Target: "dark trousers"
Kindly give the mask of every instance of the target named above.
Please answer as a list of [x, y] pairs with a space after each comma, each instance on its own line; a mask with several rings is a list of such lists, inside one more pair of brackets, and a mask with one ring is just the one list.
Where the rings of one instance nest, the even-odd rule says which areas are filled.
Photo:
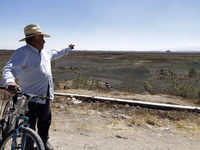
[[37, 125], [38, 133], [43, 141], [44, 145], [45, 144], [49, 137], [49, 129], [51, 122], [51, 115], [50, 100], [46, 100], [46, 103], [44, 104], [40, 104], [33, 102], [29, 102], [28, 104], [29, 112], [27, 113], [26, 114], [27, 117], [29, 117], [29, 125], [34, 131], [36, 127], [36, 123], [37, 121]]

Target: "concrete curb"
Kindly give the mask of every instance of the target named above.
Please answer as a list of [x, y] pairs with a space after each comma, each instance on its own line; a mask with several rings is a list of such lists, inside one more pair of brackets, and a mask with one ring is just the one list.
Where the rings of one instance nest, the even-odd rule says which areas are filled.
[[100, 97], [96, 96], [82, 95], [74, 94], [58, 93], [54, 93], [54, 95], [59, 96], [70, 96], [82, 98], [86, 98], [100, 101], [111, 101], [121, 103], [131, 104], [136, 106], [140, 106], [153, 108], [166, 109], [179, 109], [183, 110], [198, 111], [200, 112], [200, 107], [188, 106], [177, 105], [169, 104], [155, 103], [151, 102], [137, 101], [133, 100], [119, 99], [114, 98]]

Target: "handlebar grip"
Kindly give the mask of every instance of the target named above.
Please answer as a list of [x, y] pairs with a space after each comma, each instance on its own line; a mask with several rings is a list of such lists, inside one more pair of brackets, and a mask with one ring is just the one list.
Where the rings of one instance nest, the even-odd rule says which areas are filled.
[[1, 86], [0, 85], [0, 89], [5, 89], [5, 87]]

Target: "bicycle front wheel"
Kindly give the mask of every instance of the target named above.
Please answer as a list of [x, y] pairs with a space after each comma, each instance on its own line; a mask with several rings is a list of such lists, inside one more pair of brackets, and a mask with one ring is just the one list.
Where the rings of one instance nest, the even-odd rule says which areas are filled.
[[[9, 131], [12, 125], [13, 121], [13, 116], [7, 116], [2, 122], [2, 137]], [[3, 111], [3, 116], [10, 114], [14, 111], [13, 108], [13, 102], [12, 101], [8, 101], [5, 106], [4, 110]]]
[[[45, 150], [44, 145], [41, 138], [40, 137], [35, 131], [29, 128], [25, 127], [21, 127], [19, 133], [15, 142], [14, 141], [15, 148], [13, 149], [23, 149], [22, 146], [25, 141], [24, 147], [24, 150]], [[0, 150], [11, 150], [13, 138], [14, 130], [10, 130], [12, 131], [8, 132], [2, 140], [0, 144]], [[26, 138], [21, 138], [24, 137]]]

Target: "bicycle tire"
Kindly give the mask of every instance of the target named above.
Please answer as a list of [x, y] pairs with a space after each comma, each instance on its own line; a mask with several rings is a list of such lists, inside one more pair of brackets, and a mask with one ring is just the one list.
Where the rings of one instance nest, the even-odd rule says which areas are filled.
[[[2, 122], [1, 131], [2, 129], [2, 137], [10, 130], [13, 122], [13, 116], [7, 116]], [[5, 106], [3, 111], [3, 115], [1, 116], [4, 116], [13, 112], [14, 111], [13, 108], [13, 101], [8, 101]]]
[[[26, 127], [21, 127], [18, 134], [17, 138], [15, 142], [15, 149], [19, 149], [21, 150], [22, 136], [25, 135], [26, 137], [26, 139], [25, 150], [45, 150], [44, 145], [41, 138], [40, 137], [35, 131], [30, 128]], [[13, 130], [12, 130], [8, 132], [5, 136], [0, 143], [0, 150], [10, 150], [12, 145], [13, 138], [13, 134], [16, 132]]]

